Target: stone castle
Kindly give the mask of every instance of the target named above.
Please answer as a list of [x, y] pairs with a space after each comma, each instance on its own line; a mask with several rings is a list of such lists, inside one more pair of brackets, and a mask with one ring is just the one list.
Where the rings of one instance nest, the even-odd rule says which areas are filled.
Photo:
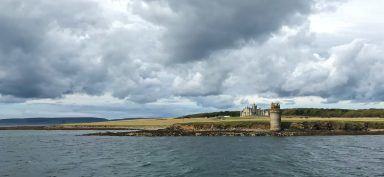
[[256, 104], [252, 104], [251, 106], [248, 106], [244, 108], [244, 109], [240, 111], [240, 117], [255, 116], [269, 116], [269, 110], [267, 109], [262, 109], [258, 108]]

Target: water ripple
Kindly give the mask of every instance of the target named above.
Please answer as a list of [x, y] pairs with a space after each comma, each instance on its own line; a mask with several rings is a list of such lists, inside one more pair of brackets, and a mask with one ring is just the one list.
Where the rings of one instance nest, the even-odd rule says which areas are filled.
[[384, 136], [341, 136], [299, 137], [159, 137], [155, 138], [141, 137], [90, 137], [74, 136], [86, 132], [56, 131], [0, 131], [1, 142], [0, 147], [0, 176], [36, 177], [43, 176], [200, 176], [314, 176], [384, 176], [382, 165], [384, 161]]

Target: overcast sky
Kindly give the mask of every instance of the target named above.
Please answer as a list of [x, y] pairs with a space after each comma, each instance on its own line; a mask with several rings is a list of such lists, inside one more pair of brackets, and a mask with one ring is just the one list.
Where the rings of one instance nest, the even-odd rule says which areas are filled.
[[92, 116], [111, 118], [178, 116], [191, 113], [226, 110], [238, 110], [242, 107], [255, 102], [265, 107], [272, 101], [280, 102], [283, 108], [300, 107], [347, 108], [384, 108], [384, 0], [342, 0], [338, 1], [314, 0], [164, 0], [28, 0], [1, 0], [0, 5], [0, 118], [21, 117]]

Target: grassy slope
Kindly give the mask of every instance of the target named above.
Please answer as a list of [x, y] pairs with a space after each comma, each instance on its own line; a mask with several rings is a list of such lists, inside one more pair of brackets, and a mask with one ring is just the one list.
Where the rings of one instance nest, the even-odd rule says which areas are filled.
[[234, 118], [235, 117], [231, 118], [173, 118], [151, 119], [139, 119], [133, 120], [111, 121], [103, 122], [87, 123], [65, 124], [63, 125], [65, 126], [82, 127], [167, 127], [176, 124], [195, 123], [201, 123], [208, 122], [206, 123], [215, 122], [223, 122], [244, 121], [263, 121], [267, 122], [269, 120], [265, 118], [238, 118], [240, 117]]
[[[226, 126], [245, 127], [249, 127], [253, 125], [258, 124], [269, 125], [269, 119], [265, 117], [261, 117], [257, 118], [253, 117], [244, 118], [236, 117], [231, 117], [229, 118], [189, 118], [177, 119], [173, 118], [151, 119], [142, 119], [132, 120], [114, 121], [102, 122], [88, 123], [64, 124], [64, 126], [69, 127], [119, 127], [142, 128], [163, 128], [168, 127], [175, 124], [192, 125], [219, 125]], [[292, 117], [288, 118], [283, 118], [282, 120], [283, 124], [287, 124], [301, 122], [332, 122], [340, 124], [349, 123], [354, 122], [359, 123], [380, 124], [380, 127], [384, 125], [384, 118], [323, 118], [315, 117], [309, 118]]]

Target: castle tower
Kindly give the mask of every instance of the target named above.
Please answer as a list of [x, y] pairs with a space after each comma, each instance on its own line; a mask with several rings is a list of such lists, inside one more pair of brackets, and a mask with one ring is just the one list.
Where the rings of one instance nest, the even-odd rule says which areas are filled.
[[257, 107], [255, 103], [252, 105], [252, 112], [251, 110], [252, 114], [251, 112], [252, 116], [258, 115], [257, 114]]
[[273, 131], [280, 131], [281, 129], [281, 115], [280, 104], [278, 103], [271, 103], [270, 114], [270, 130]]

